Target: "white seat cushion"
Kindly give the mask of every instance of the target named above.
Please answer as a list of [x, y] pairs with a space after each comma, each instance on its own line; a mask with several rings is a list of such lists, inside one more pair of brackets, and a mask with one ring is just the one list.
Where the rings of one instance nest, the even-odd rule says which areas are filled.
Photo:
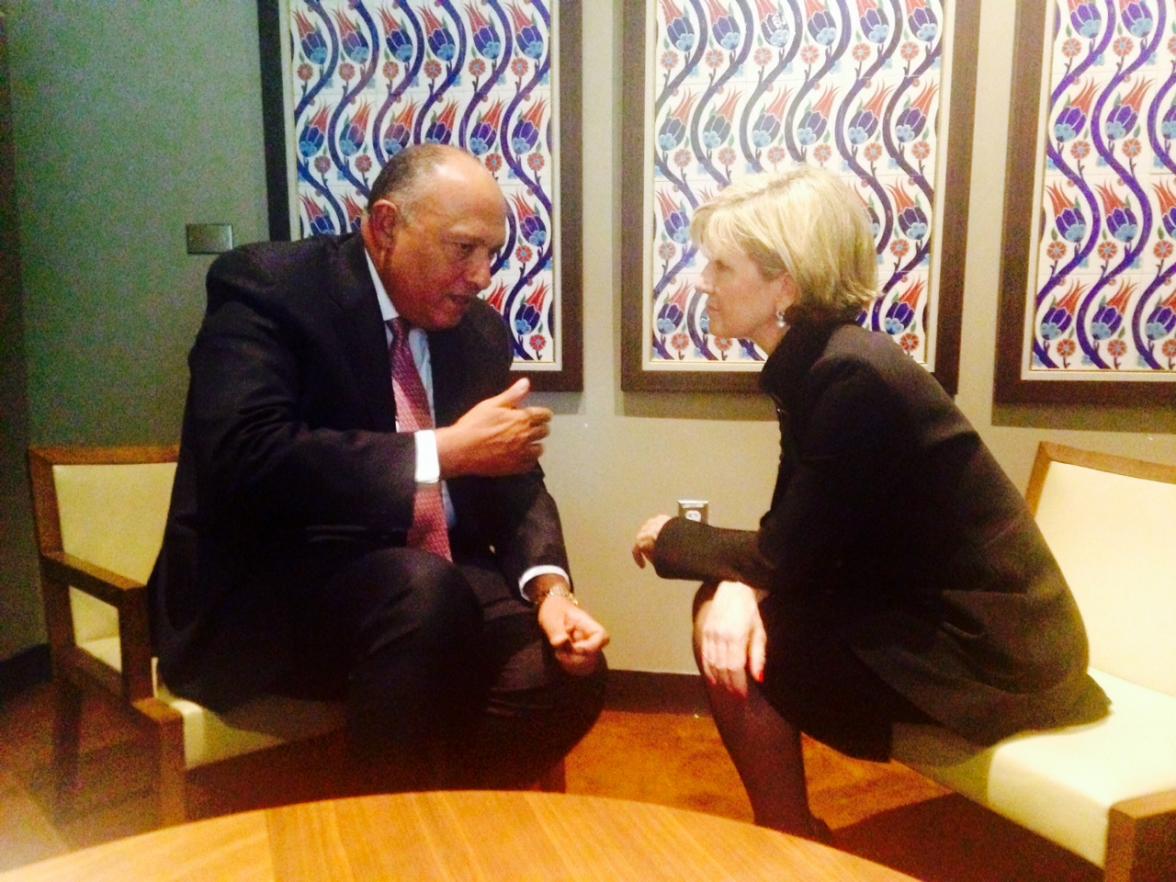
[[160, 683], [155, 696], [183, 715], [185, 765], [189, 769], [287, 742], [308, 739], [334, 731], [344, 726], [345, 712], [343, 703], [309, 701], [274, 695], [263, 695], [223, 713], [216, 713], [200, 705], [172, 694]]
[[[308, 701], [281, 696], [265, 695], [245, 703], [225, 713], [216, 713], [198, 704], [175, 695], [155, 677], [155, 696], [183, 715], [184, 763], [189, 769], [291, 741], [309, 739], [341, 728], [346, 720], [343, 703]], [[93, 640], [79, 646], [116, 670], [121, 670], [120, 647], [118, 637]]]
[[1092, 669], [1090, 673], [1113, 701], [1109, 716], [1093, 724], [1017, 734], [985, 750], [940, 727], [901, 724], [894, 727], [894, 758], [926, 776], [1069, 849], [1099, 866], [1104, 866], [1109, 808], [1122, 800], [1176, 788], [1176, 698]]

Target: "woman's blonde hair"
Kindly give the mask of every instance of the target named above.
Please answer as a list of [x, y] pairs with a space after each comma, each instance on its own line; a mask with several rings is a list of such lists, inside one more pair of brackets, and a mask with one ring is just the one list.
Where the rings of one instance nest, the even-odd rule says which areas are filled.
[[690, 227], [692, 240], [708, 252], [734, 247], [749, 256], [769, 280], [786, 271], [797, 285], [797, 298], [792, 311], [815, 318], [854, 318], [876, 295], [876, 255], [870, 220], [861, 198], [835, 174], [813, 166], [799, 166], [783, 173], [754, 175], [729, 186], [697, 209]]

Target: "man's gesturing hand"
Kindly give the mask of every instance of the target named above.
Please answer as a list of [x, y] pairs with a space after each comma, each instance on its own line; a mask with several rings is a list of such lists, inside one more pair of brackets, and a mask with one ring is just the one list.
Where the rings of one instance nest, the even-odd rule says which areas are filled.
[[523, 377], [503, 392], [476, 404], [454, 424], [435, 431], [442, 478], [464, 475], [499, 476], [521, 473], [533, 467], [543, 452], [542, 439], [548, 435], [552, 413], [548, 408], [521, 405], [530, 390], [530, 380]]

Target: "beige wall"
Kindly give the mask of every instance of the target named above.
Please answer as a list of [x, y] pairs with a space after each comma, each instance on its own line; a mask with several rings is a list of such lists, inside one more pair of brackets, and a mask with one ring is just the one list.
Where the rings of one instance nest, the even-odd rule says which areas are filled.
[[[578, 591], [614, 635], [609, 658], [614, 668], [665, 671], [692, 671], [688, 637], [689, 606], [694, 587], [684, 582], [664, 582], [634, 566], [628, 551], [635, 530], [645, 517], [658, 512], [672, 513], [679, 496], [709, 498], [713, 524], [752, 528], [769, 500], [777, 453], [777, 431], [765, 401], [735, 396], [627, 394], [619, 390], [621, 232], [618, 220], [622, 174], [636, 173], [638, 160], [620, 154], [621, 3], [584, 3], [584, 257], [585, 387], [583, 395], [546, 395], [542, 399], [558, 411], [544, 464], [564, 517]], [[1176, 463], [1176, 414], [1087, 408], [1002, 408], [994, 415], [991, 396], [1000, 258], [1000, 238], [1015, 3], [989, 1], [982, 8], [961, 366], [958, 401], [1017, 485], [1024, 487], [1036, 445], [1042, 439]]]

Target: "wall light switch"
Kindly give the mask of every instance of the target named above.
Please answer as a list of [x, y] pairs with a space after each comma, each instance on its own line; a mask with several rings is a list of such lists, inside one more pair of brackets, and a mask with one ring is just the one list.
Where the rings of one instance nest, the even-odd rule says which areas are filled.
[[709, 510], [709, 504], [707, 500], [691, 499], [678, 499], [678, 515], [692, 521], [704, 524], [708, 522]]
[[223, 223], [186, 224], [187, 254], [216, 254], [228, 251], [234, 247], [233, 230], [231, 224]]

